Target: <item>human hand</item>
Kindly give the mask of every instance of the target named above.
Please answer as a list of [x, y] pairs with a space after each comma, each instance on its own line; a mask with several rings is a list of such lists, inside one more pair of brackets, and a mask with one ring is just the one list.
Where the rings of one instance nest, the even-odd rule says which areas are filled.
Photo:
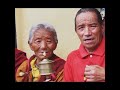
[[85, 73], [86, 81], [87, 82], [94, 82], [105, 81], [105, 69], [102, 67], [98, 65], [88, 65], [90, 66], [86, 65], [84, 75]]

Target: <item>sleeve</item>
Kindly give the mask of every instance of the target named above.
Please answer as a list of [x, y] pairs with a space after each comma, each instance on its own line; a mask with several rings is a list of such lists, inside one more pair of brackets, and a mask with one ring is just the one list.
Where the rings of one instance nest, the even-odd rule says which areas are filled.
[[63, 81], [66, 82], [70, 82], [75, 81], [73, 79], [71, 66], [71, 62], [70, 61], [71, 59], [72, 58], [68, 57], [64, 67], [64, 74]]
[[[62, 82], [63, 81], [63, 71], [64, 71], [64, 64], [65, 64], [65, 60], [59, 60], [57, 63], [57, 64], [54, 64], [57, 65], [56, 73], [54, 74], [55, 75], [55, 80], [54, 80], [55, 82]], [[59, 64], [59, 65], [58, 65]]]
[[28, 81], [29, 73], [27, 71], [28, 68], [27, 65], [28, 67], [27, 63], [28, 65], [27, 61], [28, 60], [25, 61], [19, 66], [17, 70], [16, 74], [15, 78], [16, 76], [16, 82], [27, 82]]
[[16, 73], [17, 69], [20, 65], [20, 63], [21, 65], [23, 61], [28, 60], [26, 56], [26, 53], [22, 51], [17, 49], [16, 47], [15, 49], [15, 71]]
[[56, 82], [62, 82], [63, 80], [63, 73], [64, 69], [62, 69], [57, 75], [55, 81]]

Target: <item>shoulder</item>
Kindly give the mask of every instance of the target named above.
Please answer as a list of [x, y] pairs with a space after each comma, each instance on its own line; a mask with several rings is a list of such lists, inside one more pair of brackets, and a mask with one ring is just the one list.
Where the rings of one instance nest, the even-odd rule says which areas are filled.
[[15, 49], [15, 55], [18, 56], [22, 55], [26, 56], [26, 53], [23, 51], [16, 48]]
[[65, 60], [55, 55], [54, 60], [53, 58], [54, 62], [54, 68], [57, 68], [59, 70], [63, 69], [65, 62]]
[[78, 49], [76, 50], [75, 50], [69, 53], [66, 60], [66, 63], [74, 63], [75, 60], [79, 60], [77, 59], [80, 53], [79, 54], [79, 49]]
[[79, 53], [79, 49], [75, 50], [74, 50], [69, 53], [67, 58], [70, 57], [74, 57], [75, 56]]
[[22, 51], [17, 49], [16, 47], [15, 50], [15, 60], [16, 66], [21, 64], [23, 61], [28, 60], [28, 59], [25, 52]]
[[54, 62], [60, 62], [65, 63], [65, 60], [58, 56], [54, 54], [54, 57], [50, 59], [54, 60]]
[[65, 64], [65, 60], [59, 57], [55, 60], [56, 65], [57, 64], [61, 64], [60, 65], [62, 64], [63, 66]]

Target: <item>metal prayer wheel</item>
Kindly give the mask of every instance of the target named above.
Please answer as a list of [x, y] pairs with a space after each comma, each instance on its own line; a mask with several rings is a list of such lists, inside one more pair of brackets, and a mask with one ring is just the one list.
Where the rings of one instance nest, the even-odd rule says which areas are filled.
[[53, 73], [53, 61], [48, 59], [43, 59], [43, 60], [39, 62], [39, 70], [41, 75], [49, 75]]

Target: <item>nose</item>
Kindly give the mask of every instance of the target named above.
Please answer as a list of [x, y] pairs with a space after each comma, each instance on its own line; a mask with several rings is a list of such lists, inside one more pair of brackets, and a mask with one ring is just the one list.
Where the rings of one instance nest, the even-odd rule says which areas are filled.
[[40, 47], [42, 49], [46, 49], [47, 47], [47, 43], [44, 41], [42, 41]]
[[84, 34], [86, 36], [90, 36], [91, 34], [91, 30], [90, 32], [89, 27], [85, 27]]

